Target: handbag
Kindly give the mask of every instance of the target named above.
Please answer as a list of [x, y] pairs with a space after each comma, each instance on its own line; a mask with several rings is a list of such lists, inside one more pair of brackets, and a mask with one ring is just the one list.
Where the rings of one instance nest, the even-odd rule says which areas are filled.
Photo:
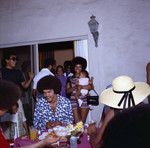
[[96, 106], [99, 105], [99, 96], [95, 90], [96, 89], [92, 89], [96, 94], [98, 96], [87, 96], [87, 104], [90, 105]]

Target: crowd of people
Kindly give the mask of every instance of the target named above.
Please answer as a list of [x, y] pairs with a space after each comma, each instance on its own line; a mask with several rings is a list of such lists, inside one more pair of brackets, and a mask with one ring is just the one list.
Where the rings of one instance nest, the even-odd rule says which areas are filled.
[[[21, 136], [29, 134], [28, 129], [28, 125], [26, 122], [26, 114], [24, 114], [23, 105], [30, 101], [23, 97], [24, 91], [20, 90], [26, 90], [30, 87], [32, 87], [31, 83], [33, 80], [33, 87], [32, 94], [35, 101], [36, 102], [35, 107], [33, 121], [33, 125], [39, 130], [44, 130], [52, 128], [58, 125], [66, 125], [68, 121], [72, 124], [78, 123], [80, 121], [86, 123], [87, 116], [89, 112], [89, 106], [87, 103], [87, 96], [90, 96], [89, 91], [94, 89], [93, 77], [90, 78], [87, 70], [86, 72], [87, 62], [83, 57], [76, 57], [69, 61], [65, 61], [63, 66], [61, 65], [56, 66], [56, 61], [51, 58], [45, 59], [44, 66], [38, 74], [34, 75], [30, 70], [29, 63], [25, 62], [22, 66], [23, 74], [20, 70], [14, 69], [18, 60], [16, 53], [9, 52], [4, 57], [4, 67], [0, 69], [0, 92], [0, 120], [1, 124], [0, 137], [0, 147], [10, 147], [6, 139], [5, 130], [6, 123], [10, 129], [9, 135], [12, 139], [15, 135], [15, 128], [16, 124], [9, 121], [8, 119], [10, 115], [17, 115], [21, 129], [19, 135]], [[149, 142], [146, 143], [148, 137], [144, 136], [141, 140], [138, 136], [144, 134], [140, 127], [140, 126], [144, 126], [144, 130], [149, 131], [148, 123], [150, 123], [150, 116], [148, 117], [150, 109], [150, 105], [143, 105], [143, 100], [150, 95], [150, 88], [149, 84], [150, 76], [149, 77], [150, 69], [150, 63], [147, 67], [147, 76], [148, 84], [144, 82], [134, 82], [132, 78], [128, 76], [120, 76], [114, 79], [111, 85], [110, 85], [100, 94], [100, 102], [104, 104], [103, 114], [99, 123], [99, 131], [95, 124], [90, 124], [87, 131], [90, 137], [90, 143], [93, 148], [126, 147], [131, 148], [146, 146], [150, 146]], [[38, 147], [51, 146], [55, 147], [59, 138], [48, 137], [43, 140], [35, 144], [25, 147]], [[5, 138], [1, 135], [3, 130]], [[127, 139], [127, 143], [122, 140]], [[136, 137], [133, 141], [132, 136]], [[26, 95], [31, 97], [31, 91], [30, 95]], [[149, 136], [148, 132], [145, 134]], [[138, 129], [140, 133], [137, 133]]]

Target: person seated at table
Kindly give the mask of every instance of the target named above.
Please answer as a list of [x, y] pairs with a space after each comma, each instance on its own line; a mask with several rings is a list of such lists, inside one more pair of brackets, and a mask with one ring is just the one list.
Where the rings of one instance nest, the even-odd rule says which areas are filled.
[[100, 148], [150, 148], [150, 139], [149, 141], [150, 133], [150, 105], [148, 104], [143, 104], [132, 107], [123, 111], [114, 117], [108, 124], [105, 129], [104, 133], [102, 137], [101, 144]]
[[[16, 104], [11, 107], [9, 111], [11, 113], [9, 114], [16, 115], [17, 116], [18, 124], [19, 130], [18, 128], [19, 132], [19, 136], [28, 135], [29, 135], [29, 134], [26, 121], [24, 123], [23, 121], [22, 112], [18, 112], [18, 111], [19, 106], [17, 102]], [[10, 139], [13, 139], [15, 134], [15, 127], [17, 127], [17, 123], [11, 122], [10, 129]]]
[[[11, 115], [8, 117], [10, 117], [9, 121], [5, 122], [2, 122], [1, 124], [5, 138], [8, 139], [14, 139], [15, 133], [15, 127], [17, 127], [17, 122], [18, 124], [19, 136], [27, 135], [29, 134], [28, 131], [27, 125], [25, 120], [23, 123], [23, 117], [22, 112], [18, 112], [19, 105], [17, 102], [16, 104], [12, 106], [9, 110], [7, 114]], [[0, 119], [3, 120], [3, 117]]]
[[52, 76], [48, 75], [50, 76], [46, 76], [39, 80], [37, 87], [38, 91], [41, 93], [43, 93], [44, 97], [39, 98], [39, 99], [36, 104], [35, 109], [34, 116], [34, 120], [33, 122], [35, 127], [40, 130], [44, 130], [47, 129], [52, 128], [57, 125], [67, 125], [68, 121], [71, 123], [73, 123], [73, 114], [71, 105], [70, 100], [66, 98], [59, 95], [62, 85], [60, 80], [56, 76]]
[[[14, 105], [15, 105], [20, 97], [20, 91], [19, 87], [18, 87], [14, 84], [11, 82], [4, 80], [0, 80], [0, 99], [1, 97], [0, 102], [0, 117], [1, 117]], [[46, 146], [52, 146], [56, 145], [55, 143], [60, 139], [58, 138], [48, 137], [44, 139], [37, 143], [22, 147], [23, 148], [35, 148], [39, 147], [42, 148]], [[10, 146], [8, 142], [4, 137], [1, 130], [0, 131], [0, 148], [10, 148]]]
[[93, 148], [100, 147], [100, 141], [106, 126], [109, 121], [118, 113], [122, 111], [122, 110], [141, 103], [150, 93], [150, 88], [148, 84], [144, 82], [134, 82], [131, 77], [125, 76], [120, 76], [116, 78], [115, 78], [112, 83], [112, 88], [105, 89], [101, 94], [100, 97], [100, 102], [106, 105], [111, 107], [111, 108], [108, 112], [100, 129], [98, 133], [97, 134], [97, 130], [94, 124], [88, 127], [88, 133], [90, 136], [90, 142]]

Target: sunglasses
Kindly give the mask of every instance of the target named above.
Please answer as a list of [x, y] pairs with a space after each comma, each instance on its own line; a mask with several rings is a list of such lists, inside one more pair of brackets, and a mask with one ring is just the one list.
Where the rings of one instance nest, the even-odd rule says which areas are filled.
[[10, 60], [17, 61], [18, 61], [18, 58], [17, 57], [13, 57], [11, 58], [10, 59]]

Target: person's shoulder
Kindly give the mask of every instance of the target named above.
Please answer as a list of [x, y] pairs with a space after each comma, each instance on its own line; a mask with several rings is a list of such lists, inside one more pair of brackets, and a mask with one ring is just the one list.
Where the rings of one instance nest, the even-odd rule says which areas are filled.
[[39, 97], [41, 98], [38, 98], [36, 104], [41, 105], [45, 103], [46, 101], [47, 100], [43, 97]]
[[37, 79], [41, 78], [43, 74], [44, 73], [45, 73], [44, 69], [41, 69], [35, 76], [33, 80], [35, 81]]
[[15, 68], [11, 69], [6, 68], [3, 70], [7, 71], [18, 74], [22, 74], [22, 72], [18, 69]]
[[68, 76], [73, 76], [74, 74], [73, 73], [69, 73]]
[[70, 103], [70, 100], [67, 98], [59, 95], [60, 101], [66, 103]]

